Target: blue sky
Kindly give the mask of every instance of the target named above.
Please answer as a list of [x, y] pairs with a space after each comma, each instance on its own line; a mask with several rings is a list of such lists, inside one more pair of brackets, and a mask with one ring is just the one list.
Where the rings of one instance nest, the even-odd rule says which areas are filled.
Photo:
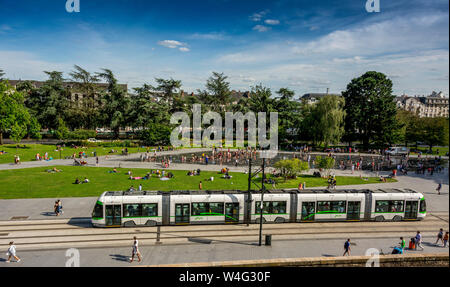
[[10, 79], [46, 79], [43, 71], [56, 70], [65, 72], [66, 78], [75, 63], [92, 72], [105, 68], [113, 69], [119, 81], [133, 87], [148, 83], [153, 84], [155, 77], [182, 79], [184, 90], [189, 92], [204, 88], [206, 80], [214, 70], [228, 74], [232, 89], [243, 90], [260, 83], [269, 87], [274, 91], [282, 87], [290, 87], [299, 96], [308, 92], [341, 92], [351, 80], [369, 70], [375, 70], [386, 74], [394, 81], [394, 94], [429, 94], [432, 90], [449, 92], [449, 4], [447, 0], [380, 0], [381, 13], [368, 13], [365, 9], [366, 0], [313, 0], [281, 0], [277, 1], [251, 0], [165, 0], [80, 0], [80, 13], [68, 13], [65, 8], [66, 0], [0, 0], [0, 67]]

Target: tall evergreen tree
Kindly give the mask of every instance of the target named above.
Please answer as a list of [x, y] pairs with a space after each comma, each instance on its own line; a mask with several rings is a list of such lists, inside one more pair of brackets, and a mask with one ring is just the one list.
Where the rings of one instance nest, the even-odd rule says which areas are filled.
[[130, 100], [126, 93], [128, 92], [118, 85], [117, 81], [112, 71], [108, 69], [103, 69], [102, 68], [103, 72], [97, 74], [97, 76], [106, 80], [108, 84], [107, 91], [103, 92], [104, 94], [102, 98], [103, 104], [102, 106], [103, 122], [105, 126], [109, 126], [113, 132], [115, 138], [119, 138], [120, 129], [126, 126], [127, 124]]
[[[100, 124], [99, 103], [101, 100], [95, 97], [100, 96], [97, 86], [99, 79], [99, 75], [94, 75], [77, 65], [74, 65], [75, 69], [69, 74], [76, 83], [74, 90], [76, 92], [81, 92], [83, 98], [76, 101], [72, 104], [71, 113], [72, 122], [70, 121], [71, 125], [91, 129], [95, 128]], [[74, 124], [73, 120], [77, 121]]]
[[31, 109], [31, 113], [35, 115], [40, 125], [44, 128], [53, 129], [57, 128], [58, 122], [58, 118], [64, 118], [68, 109], [69, 103], [70, 92], [64, 87], [63, 82], [62, 72], [54, 71], [49, 72], [45, 71], [49, 78], [44, 84], [43, 86], [38, 89], [32, 89], [30, 90], [25, 102], [28, 108]]

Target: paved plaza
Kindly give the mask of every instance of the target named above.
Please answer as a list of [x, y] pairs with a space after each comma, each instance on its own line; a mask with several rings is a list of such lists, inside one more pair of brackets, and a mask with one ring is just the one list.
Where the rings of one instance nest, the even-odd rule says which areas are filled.
[[[329, 236], [318, 236], [314, 239], [309, 237], [304, 239], [291, 238], [273, 240], [272, 246], [256, 246], [257, 238], [240, 242], [227, 242], [213, 241], [172, 244], [149, 244], [141, 243], [140, 249], [144, 259], [141, 263], [135, 262], [131, 264], [127, 262], [130, 255], [132, 242], [130, 237], [130, 246], [100, 247], [79, 248], [81, 266], [121, 266], [171, 264], [179, 263], [225, 261], [252, 259], [293, 258], [298, 257], [341, 256], [343, 252], [343, 244], [347, 235], [330, 233]], [[50, 222], [55, 219], [61, 219], [88, 221], [97, 197], [81, 197], [79, 198], [61, 198], [64, 208], [64, 214], [59, 217], [53, 215], [53, 205], [56, 198], [0, 200], [0, 221], [10, 221], [12, 225], [17, 220], [42, 220]], [[441, 173], [436, 173], [432, 176], [411, 173], [406, 176], [400, 174], [397, 178], [399, 182], [348, 186], [339, 186], [338, 188], [411, 188], [426, 195], [429, 217], [436, 217], [433, 213], [448, 214], [449, 208], [449, 187], [448, 168]], [[53, 250], [22, 250], [18, 244], [18, 255], [24, 260], [19, 263], [6, 263], [4, 256], [0, 256], [0, 267], [9, 266], [65, 266], [67, 259], [66, 254], [67, 248], [57, 248]], [[365, 255], [367, 248], [376, 248], [390, 254], [393, 246], [397, 245], [400, 233], [408, 241], [413, 235], [410, 230], [404, 233], [400, 232], [375, 235], [368, 234], [354, 239], [352, 247], [352, 255]], [[124, 157], [116, 156], [101, 159], [99, 166], [139, 168], [160, 168], [159, 163], [142, 163], [138, 161], [123, 161]], [[434, 229], [441, 223], [437, 223], [431, 230], [424, 233], [424, 251], [407, 251], [405, 252], [448, 253], [448, 249], [434, 245], [435, 240]], [[0, 165], [0, 169], [33, 167], [48, 165], [71, 165], [73, 160], [55, 160], [51, 162], [27, 162], [17, 166], [7, 164]], [[172, 164], [170, 169], [193, 169], [197, 167], [203, 170], [217, 171], [221, 166], [212, 165]], [[352, 176], [351, 171], [334, 170], [335, 175]], [[376, 176], [377, 173], [365, 172], [355, 172], [354, 176]], [[444, 229], [448, 231], [448, 216], [440, 219]], [[245, 172], [247, 168], [241, 167], [232, 167], [230, 171]], [[436, 188], [440, 181], [443, 185], [440, 196], [436, 193]], [[95, 166], [94, 158], [88, 159], [89, 166]], [[140, 155], [129, 155], [128, 159], [136, 157]], [[382, 172], [381, 174], [385, 175], [389, 172]]]

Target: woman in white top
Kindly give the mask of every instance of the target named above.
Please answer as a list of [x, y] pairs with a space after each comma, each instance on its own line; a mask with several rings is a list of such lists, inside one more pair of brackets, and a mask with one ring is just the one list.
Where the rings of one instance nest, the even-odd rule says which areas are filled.
[[136, 237], [136, 236], [133, 238], [134, 240], [132, 253], [132, 257], [130, 259], [130, 263], [133, 262], [135, 254], [138, 258], [138, 262], [141, 262], [142, 258], [140, 253], [138, 249], [138, 241]]
[[10, 245], [8, 249], [7, 254], [9, 256], [7, 261], [5, 262], [10, 263], [11, 258], [14, 257], [17, 261], [18, 262], [22, 261], [21, 260], [20, 258], [16, 256], [16, 246], [12, 244], [15, 243], [12, 241], [8, 244]]

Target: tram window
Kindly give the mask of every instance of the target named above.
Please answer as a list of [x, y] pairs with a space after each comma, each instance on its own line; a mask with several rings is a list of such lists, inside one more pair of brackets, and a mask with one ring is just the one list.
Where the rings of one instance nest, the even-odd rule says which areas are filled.
[[283, 214], [286, 213], [286, 201], [281, 201], [283, 202], [272, 202], [272, 211], [271, 213], [279, 214]]
[[395, 200], [391, 200], [389, 201], [386, 200], [382, 201], [376, 201], [375, 210], [375, 212], [403, 212], [404, 210], [404, 201]]
[[389, 206], [390, 212], [403, 212], [404, 208], [404, 201], [389, 201]]
[[375, 208], [375, 212], [389, 212], [389, 202], [387, 201], [376, 201]]
[[193, 216], [197, 216], [202, 214], [203, 213], [208, 213], [207, 206], [207, 204], [205, 203], [192, 203], [191, 214]]
[[426, 210], [426, 204], [425, 200], [421, 200], [420, 203], [420, 212], [425, 212]]
[[96, 204], [93, 211], [92, 216], [93, 217], [99, 218], [103, 218], [103, 206], [97, 203]]
[[331, 204], [331, 210], [336, 211], [340, 213], [345, 213], [346, 211], [346, 201], [332, 201]]
[[124, 217], [140, 217], [141, 215], [141, 205], [139, 204], [123, 204], [123, 209]]
[[209, 203], [209, 210], [207, 210], [211, 213], [214, 213], [223, 214], [224, 206], [224, 204], [222, 203]]
[[318, 212], [331, 211], [339, 213], [345, 213], [346, 207], [346, 201], [319, 201], [318, 203], [317, 201]]
[[330, 202], [320, 201], [318, 202], [317, 203], [317, 210], [318, 212], [325, 211], [329, 211], [330, 209], [331, 204]]
[[158, 204], [156, 203], [145, 203], [147, 204], [142, 204], [142, 216], [144, 217], [157, 216], [158, 212]]
[[[263, 214], [266, 214], [271, 213], [271, 202], [269, 202], [265, 201], [264, 203], [263, 201]], [[256, 214], [260, 214], [261, 213], [261, 209], [260, 207], [261, 203], [260, 201], [255, 203], [256, 205]]]

